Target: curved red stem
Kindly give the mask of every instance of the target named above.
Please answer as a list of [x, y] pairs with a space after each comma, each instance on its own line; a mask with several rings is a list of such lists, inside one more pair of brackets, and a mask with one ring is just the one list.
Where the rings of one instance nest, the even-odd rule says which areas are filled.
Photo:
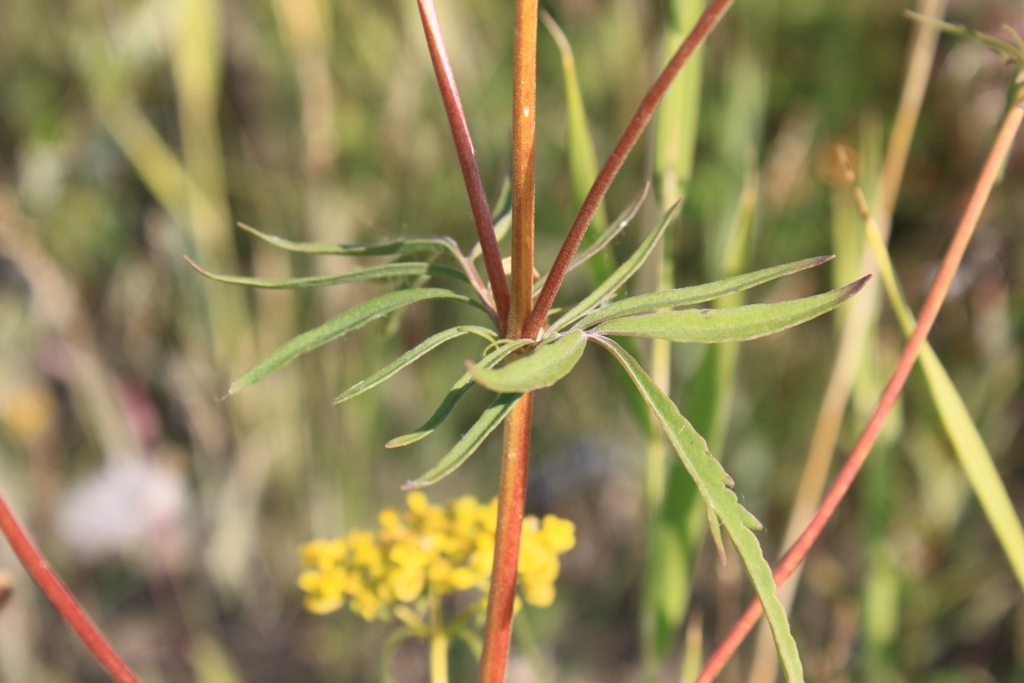
[[1, 492], [0, 495], [0, 530], [7, 539], [19, 560], [31, 577], [67, 624], [73, 629], [87, 649], [92, 653], [101, 665], [117, 683], [140, 683], [140, 679], [119, 656], [55, 572], [14, 515]]
[[[802, 562], [848, 491], [865, 461], [887, 417], [903, 388], [917, 358], [921, 347], [934, 324], [999, 172], [1024, 118], [1024, 109], [1015, 106], [1006, 116], [964, 214], [921, 311], [916, 329], [906, 344], [892, 377], [886, 386], [875, 410], [835, 481], [806, 529], [787, 552], [774, 573], [775, 584], [780, 587]], [[720, 672], [756, 623], [762, 612], [761, 603], [753, 601], [722, 643], [708, 660], [696, 683], [710, 683]]]

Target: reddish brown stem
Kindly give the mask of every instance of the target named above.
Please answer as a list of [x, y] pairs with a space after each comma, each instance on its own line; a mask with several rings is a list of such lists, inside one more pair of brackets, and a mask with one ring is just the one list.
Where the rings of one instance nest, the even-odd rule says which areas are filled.
[[512, 207], [512, 287], [508, 331], [509, 338], [519, 338], [532, 306], [534, 259], [535, 172], [536, 70], [538, 10], [538, 0], [517, 0], [514, 31], [513, 79], [513, 132]]
[[495, 553], [487, 611], [487, 618], [479, 677], [479, 683], [503, 683], [505, 679], [512, 627], [514, 603], [516, 594], [519, 549], [524, 511], [532, 418], [532, 394], [525, 394], [505, 421], [504, 446], [498, 497], [498, 517], [495, 538]]
[[418, 0], [420, 14], [434, 70], [452, 133], [464, 180], [499, 321], [504, 325], [509, 313], [509, 291], [481, 177], [467, 123], [444, 44], [436, 11], [433, 0]]
[[590, 189], [558, 253], [523, 331], [523, 337], [534, 338], [542, 328], [552, 304], [584, 235], [610, 186], [631, 151], [653, 116], [656, 109], [674, 80], [697, 48], [701, 45], [735, 0], [713, 0], [707, 7], [690, 33], [664, 68], [641, 102]]
[[[803, 561], [849, 489], [865, 461], [887, 417], [903, 388], [923, 344], [935, 321], [1001, 168], [1024, 118], [1024, 110], [1014, 106], [1005, 119], [978, 180], [973, 194], [919, 315], [917, 327], [907, 343], [892, 377], [886, 387], [875, 410], [835, 481], [806, 529], [787, 552], [774, 573], [775, 585], [781, 586]], [[761, 603], [754, 601], [708, 661], [696, 683], [710, 683], [719, 673], [756, 623], [762, 612]]]
[[10, 544], [17, 557], [28, 573], [67, 624], [73, 629], [87, 649], [93, 654], [100, 664], [117, 683], [140, 683], [140, 679], [118, 655], [51, 567], [15, 516], [0, 492], [0, 529]]

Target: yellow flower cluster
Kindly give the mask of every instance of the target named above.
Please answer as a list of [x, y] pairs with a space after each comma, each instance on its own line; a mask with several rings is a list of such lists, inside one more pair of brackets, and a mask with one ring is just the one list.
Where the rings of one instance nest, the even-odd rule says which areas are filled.
[[[297, 584], [305, 594], [304, 605], [309, 611], [323, 615], [341, 608], [348, 601], [349, 608], [369, 621], [407, 615], [409, 607], [429, 595], [439, 596], [471, 589], [488, 590], [492, 567], [497, 510], [496, 500], [486, 505], [467, 495], [443, 506], [432, 505], [422, 492], [411, 492], [406, 499], [408, 510], [383, 509], [379, 515], [379, 532], [354, 530], [345, 537], [332, 540], [316, 540], [300, 547], [303, 570]], [[523, 600], [535, 606], [549, 606], [555, 598], [554, 582], [560, 571], [559, 556], [575, 546], [575, 528], [573, 522], [548, 514], [541, 520], [529, 515], [523, 522], [518, 573]]]

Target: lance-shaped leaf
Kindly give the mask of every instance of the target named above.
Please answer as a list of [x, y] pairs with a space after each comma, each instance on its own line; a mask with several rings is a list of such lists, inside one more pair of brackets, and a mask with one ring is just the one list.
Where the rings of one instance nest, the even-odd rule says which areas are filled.
[[589, 295], [568, 311], [550, 326], [546, 334], [551, 335], [575, 322], [611, 296], [640, 268], [681, 208], [683, 200], [680, 200], [664, 215], [659, 223], [633, 254], [625, 261], [600, 285]]
[[760, 546], [751, 529], [761, 529], [759, 522], [739, 503], [735, 493], [731, 490], [732, 480], [708, 449], [705, 441], [682, 415], [672, 401], [662, 392], [634, 358], [613, 341], [596, 335], [593, 340], [606, 347], [616, 358], [627, 372], [664, 429], [669, 441], [680, 457], [684, 466], [693, 478], [708, 510], [710, 528], [723, 558], [719, 525], [723, 526], [732, 541], [761, 602], [778, 650], [783, 669], [789, 683], [803, 682], [803, 669], [785, 611], [776, 594], [772, 572], [762, 553]]
[[[444, 420], [450, 413], [458, 401], [475, 383], [470, 373], [466, 372], [451, 388], [439, 406], [427, 421], [421, 426], [412, 432], [395, 438], [385, 444], [385, 448], [396, 448], [406, 446], [418, 441], [432, 433]], [[477, 363], [477, 368], [489, 368], [495, 365], [514, 351], [530, 344], [530, 340], [516, 340], [504, 344], [497, 349], [486, 355]]]
[[276, 289], [299, 289], [319, 287], [369, 280], [379, 280], [409, 277], [432, 276], [444, 276], [469, 284], [469, 280], [463, 272], [447, 266], [424, 262], [406, 262], [383, 265], [340, 274], [291, 278], [267, 278], [225, 275], [213, 273], [202, 268], [185, 255], [185, 260], [197, 271], [210, 279], [225, 283], [257, 288]]
[[488, 408], [486, 408], [478, 420], [463, 436], [449, 452], [432, 468], [418, 479], [410, 481], [402, 486], [403, 490], [422, 488], [437, 482], [448, 475], [464, 463], [480, 445], [489, 434], [501, 423], [521, 397], [521, 393], [504, 393], [498, 395]]
[[297, 357], [321, 346], [394, 311], [417, 302], [430, 299], [451, 299], [478, 306], [474, 300], [446, 289], [432, 288], [422, 288], [391, 292], [358, 305], [323, 324], [290, 340], [232, 383], [228, 393], [232, 394], [260, 380], [289, 363]]
[[748, 273], [701, 285], [650, 293], [627, 298], [610, 304], [595, 311], [581, 320], [576, 327], [588, 328], [611, 319], [711, 301], [726, 295], [744, 291], [781, 277], [823, 264], [835, 257], [830, 255], [812, 258]]
[[568, 374], [583, 355], [586, 344], [586, 335], [580, 330], [562, 336], [550, 342], [539, 345], [532, 353], [505, 366], [497, 369], [483, 368], [475, 365], [470, 368], [470, 373], [478, 384], [490, 390], [505, 393], [524, 393], [551, 386]]
[[678, 343], [716, 343], [751, 340], [778, 332], [810, 320], [835, 308], [858, 292], [871, 276], [867, 276], [842, 288], [806, 298], [771, 304], [757, 304], [721, 309], [691, 309], [619, 318], [602, 323], [593, 330], [599, 334], [613, 336], [636, 336], [666, 340]]
[[298, 242], [265, 233], [243, 223], [238, 223], [239, 227], [274, 246], [291, 252], [326, 255], [357, 256], [381, 256], [457, 250], [457, 248], [449, 238], [426, 238], [393, 240], [376, 244], [360, 244], [348, 245], [312, 242]]
[[337, 405], [363, 393], [379, 385], [435, 348], [448, 341], [469, 334], [475, 334], [493, 343], [496, 339], [492, 330], [478, 326], [458, 326], [443, 331], [431, 336], [377, 372], [354, 385], [334, 399], [332, 404]]

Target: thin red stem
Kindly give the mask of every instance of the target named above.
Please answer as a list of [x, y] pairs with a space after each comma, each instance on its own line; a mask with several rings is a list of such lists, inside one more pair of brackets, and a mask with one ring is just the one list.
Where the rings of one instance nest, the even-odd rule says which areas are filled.
[[532, 418], [532, 394], [525, 394], [506, 419], [504, 447], [498, 497], [498, 517], [495, 538], [495, 555], [487, 608], [487, 617], [478, 683], [504, 683], [510, 643], [517, 582], [519, 549], [524, 511]]
[[[918, 325], [906, 345], [892, 377], [886, 387], [874, 412], [837, 477], [808, 526], [785, 555], [774, 574], [775, 586], [781, 586], [803, 561], [849, 489], [866, 459], [887, 417], [903, 388], [921, 348], [935, 321], [1001, 168], [1024, 118], [1024, 109], [1015, 106], [1008, 114], [997, 136], [971, 198], [918, 318]], [[756, 623], [762, 612], [761, 603], [754, 601], [708, 661], [696, 683], [710, 683], [719, 673]]]
[[10, 544], [17, 557], [28, 573], [67, 624], [71, 627], [88, 650], [92, 653], [99, 663], [117, 683], [141, 683], [139, 679], [131, 669], [119, 656], [54, 571], [13, 513], [2, 494], [0, 492], [0, 529]]
[[693, 54], [720, 21], [735, 0], [713, 0], [707, 7], [690, 33], [664, 68], [641, 102], [590, 189], [558, 253], [523, 332], [524, 337], [534, 338], [543, 326], [558, 291], [584, 235], [610, 186], [626, 159], [655, 113], [656, 109], [674, 80]]
[[444, 44], [436, 11], [433, 0], [418, 0], [420, 14], [436, 78], [450, 125], [466, 188], [499, 321], [504, 325], [509, 313], [509, 291], [481, 177], [467, 123]]

